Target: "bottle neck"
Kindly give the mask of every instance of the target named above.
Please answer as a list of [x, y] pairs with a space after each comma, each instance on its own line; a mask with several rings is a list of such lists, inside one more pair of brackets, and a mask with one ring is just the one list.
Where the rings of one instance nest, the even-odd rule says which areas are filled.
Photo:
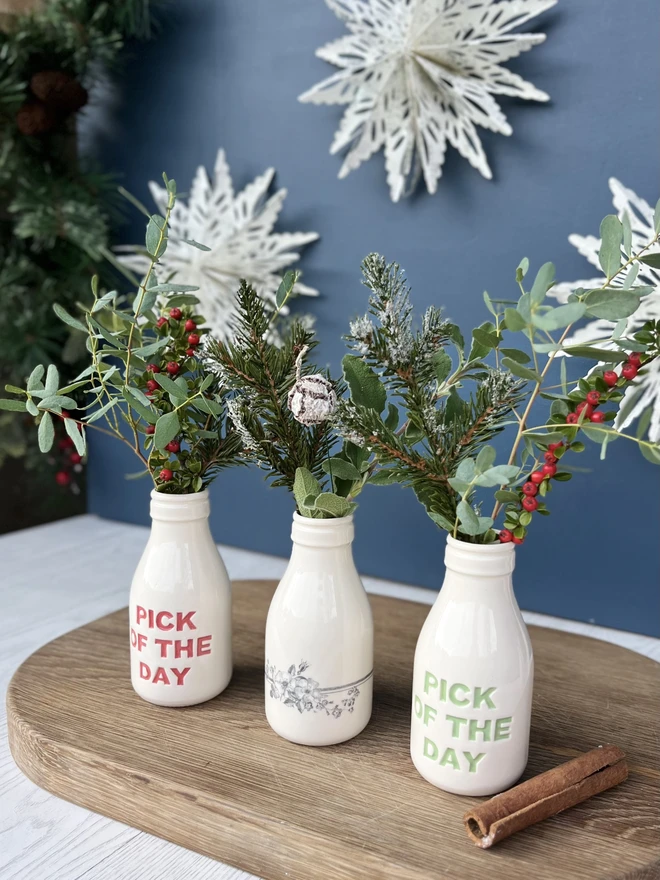
[[208, 522], [210, 511], [209, 495], [207, 490], [198, 493], [182, 494], [164, 494], [153, 490], [151, 494], [150, 513], [152, 521], [152, 536], [156, 535], [160, 537], [193, 531], [209, 531]]
[[484, 590], [491, 592], [495, 591], [512, 592], [512, 573], [515, 567], [515, 547], [512, 543], [477, 545], [460, 541], [448, 536], [445, 557], [446, 574], [443, 590], [447, 587], [478, 592]]
[[295, 548], [317, 549], [326, 550], [344, 548], [350, 551], [354, 535], [353, 515], [332, 519], [313, 519], [294, 513], [291, 536]]

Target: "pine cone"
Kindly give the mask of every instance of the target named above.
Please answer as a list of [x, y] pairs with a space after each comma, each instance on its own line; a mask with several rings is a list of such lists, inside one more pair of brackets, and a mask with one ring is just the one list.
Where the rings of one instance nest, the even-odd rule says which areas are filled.
[[88, 101], [88, 92], [76, 79], [63, 71], [42, 71], [33, 75], [30, 81], [30, 87], [34, 95], [46, 104], [66, 115], [76, 112], [82, 108]]
[[16, 122], [18, 129], [23, 135], [32, 136], [37, 136], [48, 133], [54, 129], [59, 121], [59, 115], [50, 107], [39, 101], [29, 101], [22, 105], [17, 112], [16, 118]]

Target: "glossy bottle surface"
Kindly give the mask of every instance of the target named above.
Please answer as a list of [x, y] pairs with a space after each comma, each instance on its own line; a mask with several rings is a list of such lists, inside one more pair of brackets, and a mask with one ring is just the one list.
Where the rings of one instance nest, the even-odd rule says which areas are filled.
[[321, 520], [307, 518], [294, 514], [292, 533], [293, 547], [289, 565], [274, 595], [267, 618], [266, 633], [265, 703], [268, 722], [279, 735], [294, 742], [309, 745], [327, 745], [341, 742], [356, 736], [367, 724], [371, 716], [373, 663], [373, 624], [370, 604], [354, 564], [352, 554], [353, 526], [352, 517]]
[[232, 653], [231, 588], [225, 567], [210, 532], [208, 521], [210, 507], [207, 491], [186, 495], [166, 495], [153, 491], [151, 495], [152, 527], [148, 542], [133, 578], [130, 599], [130, 628], [131, 678], [134, 689], [143, 699], [164, 706], [186, 706], [206, 701], [224, 691], [232, 675]]
[[533, 683], [533, 655], [529, 636], [513, 593], [512, 574], [515, 563], [514, 544], [472, 545], [448, 537], [445, 557], [446, 573], [442, 588], [418, 638], [414, 664], [411, 730], [411, 758], [422, 776], [436, 786], [452, 793], [483, 796], [495, 794], [513, 785], [523, 773], [527, 762]]

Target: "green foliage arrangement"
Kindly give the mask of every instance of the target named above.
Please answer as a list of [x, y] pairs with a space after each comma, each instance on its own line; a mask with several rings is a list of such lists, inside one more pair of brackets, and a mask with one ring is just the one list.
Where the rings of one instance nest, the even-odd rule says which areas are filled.
[[[253, 287], [243, 281], [237, 297], [238, 315], [232, 340], [221, 342], [209, 337], [205, 346], [205, 364], [218, 378], [219, 386], [233, 392], [227, 404], [231, 420], [242, 441], [245, 457], [265, 471], [273, 486], [282, 486], [293, 492], [300, 515], [313, 518], [345, 517], [355, 509], [354, 499], [368, 479], [370, 453], [347, 441], [336, 455], [331, 452], [337, 438], [332, 421], [338, 397], [346, 390], [342, 381], [334, 381], [306, 361], [306, 356], [317, 344], [312, 330], [299, 320], [293, 320], [282, 336], [281, 345], [271, 341], [270, 327], [274, 315], [268, 311]], [[281, 309], [290, 297], [297, 277], [296, 273], [287, 272], [277, 293], [277, 309]]]
[[[573, 291], [566, 304], [554, 308], [545, 296], [554, 283], [555, 269], [550, 262], [540, 267], [529, 290], [524, 286], [530, 263], [524, 258], [515, 272], [520, 294], [515, 301], [492, 301], [486, 292], [483, 298], [492, 318], [473, 330], [468, 349], [458, 326], [444, 320], [433, 306], [423, 316], [421, 328], [415, 331], [408, 289], [399, 267], [372, 253], [363, 263], [364, 282], [371, 292], [369, 313], [353, 322], [347, 340], [352, 353], [344, 356], [343, 367], [351, 398], [340, 402], [337, 418], [341, 435], [374, 455], [378, 468], [370, 469], [369, 482], [380, 484], [400, 483], [412, 488], [434, 522], [457, 538], [471, 543], [523, 542], [535, 513], [548, 516], [547, 497], [555, 481], [568, 481], [573, 474], [558, 467], [566, 455], [585, 450], [580, 436], [599, 444], [603, 460], [610, 442], [623, 437], [636, 443], [647, 460], [660, 465], [660, 445], [645, 440], [652, 409], [640, 417], [636, 436], [617, 431], [614, 423], [627, 417], [619, 408], [625, 387], [660, 354], [660, 322], [649, 321], [633, 334], [626, 333], [627, 320], [653, 288], [634, 286], [640, 263], [656, 261], [657, 256], [645, 252], [660, 239], [660, 202], [656, 208], [655, 237], [636, 253], [632, 253], [630, 225], [611, 214], [602, 221], [600, 262], [607, 279], [601, 289]], [[598, 347], [562, 345], [574, 323], [587, 316], [616, 322], [610, 339], [601, 341]], [[564, 354], [592, 360], [597, 364], [569, 390]], [[496, 451], [488, 442], [508, 427], [516, 428], [507, 462], [496, 464]], [[494, 489], [494, 506], [490, 515], [483, 515], [481, 489]], [[534, 415], [540, 398], [550, 402], [550, 415], [537, 425]], [[561, 361], [560, 384], [548, 385], [548, 373], [558, 355]], [[519, 334], [528, 351], [511, 343], [509, 334]], [[505, 514], [499, 532], [494, 526], [501, 511]], [[399, 406], [406, 416], [399, 426]]]
[[[0, 331], [0, 381], [19, 385], [35, 362], [51, 363], [70, 380], [85, 357], [84, 346], [52, 312], [54, 302], [72, 310], [77, 301], [88, 301], [91, 275], [100, 274], [104, 282], [111, 283], [111, 268], [107, 262], [112, 225], [118, 220], [117, 188], [111, 177], [86, 166], [76, 146], [76, 115], [85, 105], [96, 78], [117, 61], [126, 38], [147, 38], [151, 30], [149, 0], [118, 0], [109, 4], [90, 0], [49, 0], [31, 14], [3, 17], [4, 31], [0, 31], [0, 292], [4, 318]], [[5, 456], [20, 457], [30, 448], [19, 420], [9, 427], [0, 417], [0, 463]]]
[[[28, 413], [36, 419], [40, 452], [48, 452], [53, 444], [55, 421], [61, 419], [80, 456], [86, 454], [86, 428], [100, 430], [130, 447], [143, 466], [135, 476], [150, 475], [157, 491], [174, 494], [203, 491], [221, 469], [239, 462], [242, 449], [240, 436], [227, 421], [224, 397], [212, 374], [206, 372], [198, 356], [204, 330], [204, 318], [195, 311], [198, 302], [192, 286], [161, 281], [157, 277], [158, 264], [168, 245], [168, 224], [176, 197], [176, 183], [164, 176], [169, 198], [164, 216], [153, 214], [147, 222], [145, 246], [150, 256], [150, 266], [131, 302], [124, 301], [115, 290], [100, 294], [97, 277], [92, 280], [92, 305], [88, 308], [78, 304], [74, 315], [59, 304], [53, 306], [60, 321], [83, 335], [90, 362], [73, 381], [61, 387], [56, 365], [39, 365], [32, 370], [25, 388], [6, 385], [13, 398], [0, 400], [0, 410]], [[88, 402], [80, 405], [69, 395], [75, 392], [83, 394]], [[69, 410], [75, 408], [80, 415], [73, 418]], [[191, 240], [190, 247], [205, 247]]]

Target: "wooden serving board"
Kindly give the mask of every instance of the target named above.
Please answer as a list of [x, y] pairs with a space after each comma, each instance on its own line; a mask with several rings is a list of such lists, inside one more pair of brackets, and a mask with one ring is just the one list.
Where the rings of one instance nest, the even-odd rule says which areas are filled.
[[267, 725], [263, 708], [263, 632], [274, 583], [238, 581], [234, 589], [235, 671], [230, 688], [210, 703], [183, 709], [160, 708], [139, 699], [130, 688], [127, 610], [111, 614], [55, 640], [32, 655], [16, 672], [8, 692], [9, 742], [17, 765], [38, 785], [77, 804], [271, 880], [474, 880], [648, 878], [660, 877], [658, 730], [659, 667], [653, 661], [611, 644], [552, 630], [531, 627], [537, 670], [528, 777], [607, 741], [621, 746], [629, 757], [631, 775], [624, 784], [507, 840], [489, 852], [480, 850], [466, 838], [461, 816], [473, 800], [444, 793], [422, 780], [411, 763], [408, 747], [413, 648], [429, 606], [372, 595], [375, 624], [375, 700], [372, 721], [359, 737], [343, 745], [317, 749], [298, 746], [279, 738]]

